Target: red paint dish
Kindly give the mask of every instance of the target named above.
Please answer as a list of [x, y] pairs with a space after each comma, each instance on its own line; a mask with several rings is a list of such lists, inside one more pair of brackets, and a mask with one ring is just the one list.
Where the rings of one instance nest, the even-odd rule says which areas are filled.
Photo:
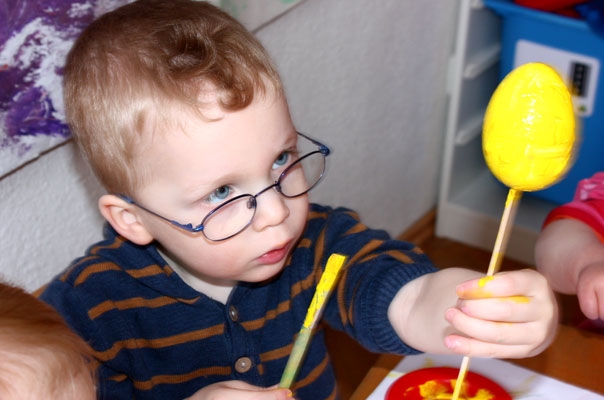
[[[391, 385], [386, 394], [385, 400], [422, 400], [431, 397], [423, 397], [420, 393], [420, 387], [423, 387], [424, 391], [428, 392], [453, 395], [454, 381], [458, 378], [459, 369], [447, 367], [434, 367], [421, 369], [410, 372], [400, 377]], [[480, 396], [479, 390], [488, 391], [492, 396], [490, 400], [512, 400], [512, 397], [502, 388], [497, 384], [484, 376], [468, 371], [464, 381], [464, 388], [458, 399], [461, 400], [476, 398], [476, 400], [484, 398]]]

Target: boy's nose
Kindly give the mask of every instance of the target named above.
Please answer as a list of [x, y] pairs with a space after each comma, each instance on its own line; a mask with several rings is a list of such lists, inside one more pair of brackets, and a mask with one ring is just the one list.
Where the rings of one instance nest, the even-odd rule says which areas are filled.
[[267, 227], [280, 225], [289, 215], [289, 208], [286, 203], [287, 199], [279, 193], [277, 192], [275, 188], [271, 188], [256, 198], [257, 204], [256, 214], [252, 223], [255, 229], [260, 231]]

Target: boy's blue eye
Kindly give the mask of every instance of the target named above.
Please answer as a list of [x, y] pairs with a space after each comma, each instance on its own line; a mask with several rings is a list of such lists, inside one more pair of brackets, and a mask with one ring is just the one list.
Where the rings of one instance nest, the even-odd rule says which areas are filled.
[[213, 203], [219, 203], [223, 201], [228, 198], [232, 190], [230, 187], [225, 185], [218, 188], [214, 190], [214, 192], [210, 194], [207, 198], [207, 201]]
[[277, 169], [287, 164], [291, 157], [291, 153], [288, 151], [283, 151], [275, 161], [272, 166], [273, 169]]

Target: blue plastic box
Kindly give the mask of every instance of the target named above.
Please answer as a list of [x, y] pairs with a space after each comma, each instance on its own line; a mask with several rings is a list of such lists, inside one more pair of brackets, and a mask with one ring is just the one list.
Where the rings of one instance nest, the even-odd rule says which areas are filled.
[[573, 94], [573, 102], [579, 128], [580, 141], [574, 164], [564, 179], [549, 188], [531, 194], [546, 199], [558, 204], [562, 204], [571, 201], [578, 181], [591, 176], [596, 172], [604, 171], [604, 82], [601, 65], [604, 60], [604, 38], [593, 31], [585, 21], [520, 6], [508, 0], [483, 0], [486, 5], [502, 17], [500, 75], [502, 79], [514, 68], [527, 62], [543, 62], [555, 68], [566, 81]]

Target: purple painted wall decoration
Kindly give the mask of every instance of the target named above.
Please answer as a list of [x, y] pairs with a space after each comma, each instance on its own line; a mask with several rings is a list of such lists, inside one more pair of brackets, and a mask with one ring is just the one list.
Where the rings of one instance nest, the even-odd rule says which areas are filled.
[[129, 2], [129, 0], [11, 0], [0, 2], [0, 177], [26, 162], [37, 157], [40, 153], [66, 140], [70, 136], [68, 128], [64, 121], [64, 114], [61, 84], [61, 74], [66, 55], [75, 39], [86, 25], [90, 23], [96, 16]]
[[[74, 41], [85, 27], [96, 17], [134, 0], [0, 0], [0, 178], [24, 163], [37, 157], [43, 152], [67, 140], [71, 134], [64, 120], [61, 81], [61, 76], [65, 58]], [[239, 20], [252, 31], [282, 14], [303, 0], [208, 0], [213, 4], [222, 8]]]

